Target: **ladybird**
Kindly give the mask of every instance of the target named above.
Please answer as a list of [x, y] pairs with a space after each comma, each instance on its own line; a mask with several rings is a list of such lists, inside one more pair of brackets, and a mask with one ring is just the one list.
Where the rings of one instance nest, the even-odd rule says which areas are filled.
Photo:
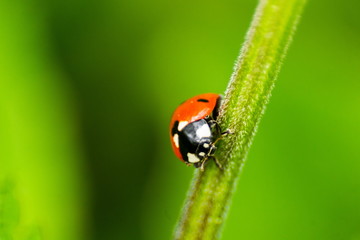
[[197, 168], [200, 167], [203, 171], [205, 162], [209, 159], [214, 159], [217, 165], [221, 168], [221, 166], [214, 156], [216, 148], [215, 143], [223, 136], [227, 134], [227, 132], [222, 133], [220, 127], [216, 121], [221, 100], [221, 95], [212, 93], [206, 93], [191, 98], [181, 104], [175, 111], [172, 116], [170, 124], [170, 139], [175, 155], [182, 161], [188, 165], [193, 165]]

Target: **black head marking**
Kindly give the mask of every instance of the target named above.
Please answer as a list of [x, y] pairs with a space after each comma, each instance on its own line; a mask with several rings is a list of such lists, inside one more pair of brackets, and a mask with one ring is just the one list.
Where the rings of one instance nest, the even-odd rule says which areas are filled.
[[[214, 140], [213, 136], [206, 137], [200, 136], [197, 134], [197, 130], [205, 126], [209, 128], [210, 128], [207, 121], [203, 119], [200, 119], [200, 120], [190, 123], [186, 126], [180, 131], [178, 132], [179, 136], [179, 144], [180, 152], [182, 156], [184, 161], [188, 161], [188, 157], [187, 156], [188, 153], [195, 154], [200, 160], [207, 157], [209, 154], [210, 149], [211, 151], [211, 145]], [[209, 148], [205, 148], [204, 145], [205, 143], [209, 145]], [[199, 155], [200, 151], [205, 153], [205, 155]]]
[[205, 99], [200, 99], [202, 98], [198, 99], [197, 98], [197, 102], [209, 102], [209, 100]]

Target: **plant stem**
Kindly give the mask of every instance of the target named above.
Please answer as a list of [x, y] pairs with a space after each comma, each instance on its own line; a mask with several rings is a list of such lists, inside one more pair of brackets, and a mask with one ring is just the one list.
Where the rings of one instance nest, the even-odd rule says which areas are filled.
[[236, 184], [261, 117], [269, 100], [279, 70], [299, 19], [306, 0], [261, 0], [258, 6], [236, 65], [235, 70], [228, 85], [223, 103], [220, 110], [218, 121], [222, 129], [228, 129], [234, 132], [219, 142], [216, 156], [223, 165], [223, 170], [219, 169], [212, 161], [208, 162], [203, 173], [197, 169], [174, 235], [174, 239], [219, 239], [221, 232], [221, 228], [224, 222]]

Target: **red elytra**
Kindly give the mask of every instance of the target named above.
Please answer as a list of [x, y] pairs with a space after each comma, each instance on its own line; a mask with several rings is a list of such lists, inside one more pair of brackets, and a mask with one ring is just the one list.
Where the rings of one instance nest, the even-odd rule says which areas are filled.
[[175, 111], [172, 116], [170, 124], [170, 139], [174, 153], [180, 160], [184, 161], [181, 154], [180, 149], [174, 142], [172, 134], [172, 130], [176, 121], [178, 121], [183, 127], [190, 123], [194, 122], [198, 120], [203, 119], [211, 115], [217, 106], [218, 100], [221, 96], [219, 94], [209, 93], [201, 94], [193, 97], [189, 99], [180, 105]]

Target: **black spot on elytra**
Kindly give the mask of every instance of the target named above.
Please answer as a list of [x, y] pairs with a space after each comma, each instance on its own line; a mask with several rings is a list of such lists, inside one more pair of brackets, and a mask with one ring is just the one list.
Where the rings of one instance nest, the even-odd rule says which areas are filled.
[[175, 121], [171, 130], [171, 134], [172, 136], [176, 133], [178, 133], [178, 129], [179, 121]]
[[205, 99], [197, 99], [198, 102], [209, 102], [209, 100]]

